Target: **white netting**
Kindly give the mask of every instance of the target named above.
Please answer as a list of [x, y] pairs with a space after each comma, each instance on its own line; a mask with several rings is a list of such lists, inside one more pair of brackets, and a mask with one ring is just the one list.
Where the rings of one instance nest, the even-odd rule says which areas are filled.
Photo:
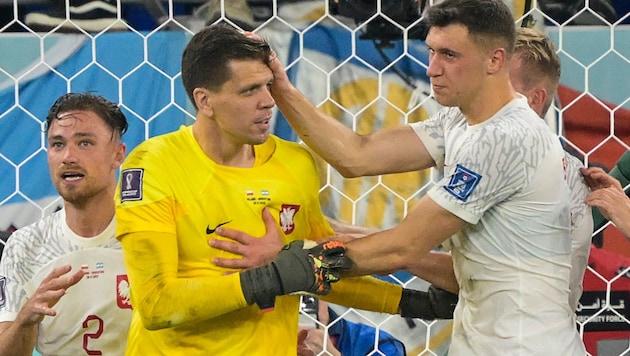
[[[44, 116], [55, 98], [68, 91], [93, 91], [121, 104], [131, 124], [125, 139], [129, 150], [146, 138], [176, 129], [179, 125], [191, 123], [195, 116], [181, 85], [179, 70], [181, 52], [189, 37], [212, 17], [243, 27], [251, 26], [269, 40], [289, 70], [292, 80], [314, 103], [358, 132], [366, 133], [382, 128], [425, 119], [438, 108], [431, 98], [426, 74], [427, 51], [420, 39], [420, 16], [412, 12], [425, 1], [397, 1], [404, 9], [403, 17], [385, 0], [373, 1], [371, 14], [369, 1], [227, 1], [193, 1], [173, 0], [161, 2], [147, 1], [118, 1], [112, 21], [101, 23], [71, 19], [52, 22], [50, 32], [35, 32], [26, 25], [28, 13], [37, 13], [40, 1], [0, 0], [0, 147], [0, 231], [21, 228], [61, 206], [48, 176], [43, 128]], [[530, 0], [506, 1], [513, 10], [517, 24], [525, 22], [545, 31], [554, 40], [563, 64], [561, 86], [547, 121], [586, 162], [612, 168], [630, 143], [630, 31], [627, 1], [563, 1], [543, 1], [529, 9]], [[630, 245], [610, 223], [604, 227], [584, 280], [589, 280], [578, 313], [578, 325], [591, 354], [614, 355], [628, 353], [630, 333]], [[347, 180], [330, 167], [323, 169], [325, 181], [321, 195], [324, 212], [346, 222], [384, 229], [395, 225], [435, 179], [429, 171]], [[428, 322], [335, 307], [340, 316], [385, 330], [405, 343], [408, 355], [443, 355], [447, 351], [451, 321]], [[390, 279], [413, 288], [426, 289], [426, 283], [401, 272]], [[275, 116], [275, 133], [284, 138], [297, 139], [283, 119]], [[133, 20], [131, 15], [146, 8], [156, 22]], [[343, 3], [360, 6], [345, 14]], [[90, 30], [93, 25], [104, 30]]]

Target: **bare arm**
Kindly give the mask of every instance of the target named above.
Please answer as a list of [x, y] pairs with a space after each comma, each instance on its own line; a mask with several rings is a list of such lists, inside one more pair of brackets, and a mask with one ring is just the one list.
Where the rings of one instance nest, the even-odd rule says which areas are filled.
[[[246, 269], [259, 267], [271, 262], [277, 255], [284, 243], [277, 229], [269, 229], [267, 234], [259, 238], [257, 238], [245, 233], [219, 228], [216, 235], [232, 240], [218, 239], [212, 239], [208, 242], [211, 247], [236, 254], [242, 256], [239, 258], [215, 258], [212, 262], [216, 265], [222, 267], [236, 269]], [[337, 235], [346, 235], [335, 238], [345, 242], [357, 237], [362, 237], [379, 230], [356, 225], [346, 224], [329, 217], [325, 217]], [[272, 217], [267, 208], [263, 209], [263, 218], [267, 226], [272, 226], [275, 222]]]
[[278, 107], [294, 130], [304, 142], [342, 174], [346, 177], [353, 177], [405, 172], [427, 168], [433, 166], [434, 162], [422, 142], [412, 128], [407, 125], [383, 129], [368, 135], [360, 135], [337, 120], [322, 112], [309, 102], [307, 98], [290, 82], [280, 61], [276, 58], [270, 62], [269, 66], [274, 74], [272, 93]]
[[[432, 251], [424, 257], [417, 260], [413, 266], [406, 271], [440, 288], [456, 294], [459, 288], [454, 272], [452, 261], [452, 257], [449, 253]], [[354, 237], [363, 237], [377, 232], [379, 230], [356, 225], [346, 224], [327, 216], [327, 219], [334, 230], [336, 234], [350, 235]], [[349, 239], [344, 239], [344, 243], [350, 241]]]
[[457, 294], [459, 290], [459, 286], [455, 276], [451, 253], [432, 251], [423, 257], [418, 259], [413, 266], [407, 269], [408, 272], [442, 289], [452, 293]]
[[329, 224], [334, 231], [336, 235], [349, 235], [356, 238], [359, 237], [363, 237], [377, 232], [380, 230], [373, 228], [369, 228], [364, 226], [348, 224], [342, 222], [333, 218], [327, 216], [326, 218]]
[[457, 217], [437, 204], [429, 196], [424, 196], [414, 207], [399, 225], [391, 229], [348, 242], [346, 245], [349, 257], [355, 262], [348, 274], [354, 276], [360, 275], [389, 273], [398, 270], [416, 271], [423, 268], [421, 261], [426, 258], [430, 251], [465, 226], [466, 222]]
[[40, 322], [47, 316], [55, 316], [57, 313], [53, 308], [57, 303], [65, 294], [67, 289], [79, 282], [82, 278], [84, 274], [81, 270], [70, 275], [67, 275], [72, 268], [69, 265], [56, 268], [43, 280], [33, 295], [27, 301], [21, 309], [14, 322], [4, 322], [0, 323], [0, 355], [20, 355], [29, 356], [32, 354], [35, 347], [37, 336], [37, 328]]

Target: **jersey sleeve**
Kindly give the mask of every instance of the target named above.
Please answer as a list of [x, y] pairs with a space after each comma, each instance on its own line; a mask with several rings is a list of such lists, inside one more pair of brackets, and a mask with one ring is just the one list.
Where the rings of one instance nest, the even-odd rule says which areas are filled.
[[115, 198], [116, 202], [116, 224], [117, 230], [116, 234], [119, 238], [130, 232], [146, 231], [175, 233], [175, 217], [173, 213], [173, 199], [170, 190], [170, 182], [168, 170], [160, 164], [160, 159], [153, 154], [150, 142], [146, 141], [132, 151], [123, 164]]
[[402, 287], [398, 284], [387, 282], [371, 276], [366, 276], [362, 277], [357, 277], [345, 278], [333, 284], [329, 294], [320, 298], [325, 300], [337, 304], [359, 309], [390, 314], [397, 314], [402, 293]]
[[26, 301], [27, 297], [25, 288], [27, 282], [24, 277], [22, 272], [26, 266], [19, 262], [25, 259], [18, 254], [24, 250], [19, 247], [19, 241], [25, 237], [25, 232], [22, 230], [18, 230], [10, 237], [5, 246], [0, 263], [0, 322], [10, 321], [14, 321], [20, 309]]
[[[221, 276], [203, 276], [192, 278], [178, 278], [177, 263], [178, 258], [175, 235], [167, 234], [134, 233], [124, 237], [121, 241], [123, 246], [126, 267], [132, 294], [132, 304], [134, 309], [138, 309], [144, 325], [148, 329], [153, 330], [206, 320], [248, 306], [243, 296], [238, 273]], [[210, 291], [221, 291], [220, 293], [208, 292]]]
[[456, 152], [444, 162], [444, 177], [427, 193], [436, 203], [468, 223], [476, 224], [484, 213], [493, 206], [506, 199], [523, 187], [526, 179], [525, 158], [524, 148], [511, 137], [505, 138], [493, 128], [487, 130], [462, 143], [464, 147]]
[[444, 164], [445, 148], [445, 141], [444, 137], [445, 129], [445, 118], [450, 109], [447, 108], [440, 111], [427, 120], [413, 123], [409, 125], [419, 137], [428, 151], [435, 163], [437, 169], [441, 170]]
[[[221, 276], [216, 274], [199, 273], [195, 276], [181, 277], [179, 269], [180, 263], [177, 228], [177, 220], [180, 214], [174, 201], [169, 172], [151, 144], [156, 145], [161, 143], [145, 141], [128, 156], [123, 165], [116, 197], [117, 237], [121, 240], [131, 291], [133, 308], [137, 309], [145, 327], [152, 330], [159, 329], [206, 320], [247, 306], [240, 287], [239, 274]], [[208, 293], [208, 291], [223, 291], [220, 293]]]

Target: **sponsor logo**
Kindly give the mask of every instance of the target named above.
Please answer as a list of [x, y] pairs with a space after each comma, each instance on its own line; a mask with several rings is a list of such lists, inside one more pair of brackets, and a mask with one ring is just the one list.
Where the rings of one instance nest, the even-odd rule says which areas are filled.
[[121, 202], [142, 200], [142, 185], [143, 179], [144, 169], [138, 169], [135, 168], [131, 169], [127, 169], [122, 171], [121, 176]]
[[452, 195], [459, 200], [466, 202], [469, 197], [474, 191], [482, 177], [482, 176], [463, 166], [458, 164], [456, 167], [454, 172], [450, 178], [449, 183], [444, 188]]
[[215, 228], [211, 229], [208, 224], [206, 230], [206, 234], [209, 235], [215, 232], [217, 228], [218, 228], [231, 222], [231, 219], [230, 221], [224, 222], [217, 225], [216, 226]]

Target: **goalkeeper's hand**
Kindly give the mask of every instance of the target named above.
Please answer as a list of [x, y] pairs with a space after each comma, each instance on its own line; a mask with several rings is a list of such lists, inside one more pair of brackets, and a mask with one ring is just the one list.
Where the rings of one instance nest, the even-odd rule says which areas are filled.
[[270, 264], [257, 268], [240, 272], [241, 287], [245, 298], [249, 305], [255, 303], [264, 311], [273, 309], [276, 296], [289, 294], [300, 291], [321, 295], [327, 294], [330, 289], [330, 283], [340, 280], [340, 270], [350, 268], [352, 262], [345, 254], [345, 245], [339, 241], [328, 241], [318, 245], [300, 240], [292, 242], [284, 246], [275, 259]]

